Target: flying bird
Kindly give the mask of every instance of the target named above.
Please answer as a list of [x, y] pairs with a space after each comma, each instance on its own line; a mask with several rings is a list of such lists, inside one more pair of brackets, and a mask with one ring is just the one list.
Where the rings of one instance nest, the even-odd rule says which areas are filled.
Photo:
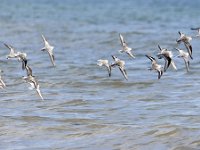
[[144, 55], [151, 60], [151, 64], [152, 64], [151, 68], [148, 69], [150, 70], [154, 70], [158, 72], [158, 79], [160, 79], [163, 74], [163, 70], [161, 65], [158, 64], [155, 58], [149, 55]]
[[13, 48], [12, 46], [5, 43], [4, 44], [10, 51], [10, 53], [5, 57], [8, 59], [12, 58], [16, 58], [17, 56], [17, 54], [15, 52], [14, 46]]
[[178, 45], [179, 43], [183, 42], [188, 51], [190, 58], [193, 59], [192, 54], [192, 47], [190, 43], [190, 42], [192, 39], [192, 37], [188, 36], [186, 36], [183, 32], [182, 34], [179, 30], [178, 34], [179, 32], [180, 38], [178, 39], [177, 40]]
[[178, 57], [183, 58], [183, 60], [184, 60], [187, 72], [189, 72], [189, 64], [190, 66], [189, 57], [189, 53], [184, 51], [185, 50], [183, 50], [176, 48], [176, 49], [179, 53]]
[[54, 47], [49, 44], [49, 43], [44, 36], [45, 35], [41, 35], [44, 42], [44, 47], [40, 50], [43, 51], [47, 51], [48, 53], [53, 66], [55, 66], [55, 59], [53, 51]]
[[14, 47], [5, 43], [4, 44], [9, 50], [10, 48], [10, 53], [5, 57], [8, 59], [13, 58], [17, 58], [18, 60], [22, 62], [22, 69], [24, 70], [27, 64], [27, 54], [25, 53], [19, 52], [15, 52], [15, 51]]
[[134, 58], [136, 57], [132, 54], [131, 50], [132, 52], [132, 48], [128, 47], [128, 46], [123, 37], [120, 33], [119, 35], [120, 41], [121, 42], [122, 50], [119, 50], [119, 52], [123, 53], [123, 52], [127, 53], [130, 57]]
[[40, 87], [37, 80], [36, 80], [35, 76], [32, 75], [32, 69], [27, 65], [26, 64], [26, 68], [27, 76], [22, 78], [24, 79], [24, 80], [31, 85], [31, 88], [36, 90], [37, 94], [39, 95], [42, 100], [44, 100], [44, 99], [41, 93], [40, 88]]
[[118, 66], [119, 69], [126, 80], [128, 80], [127, 71], [126, 73], [125, 66], [125, 61], [121, 60], [115, 56], [113, 54], [112, 57], [114, 61], [115, 62], [111, 64], [111, 68], [112, 67]]
[[160, 51], [157, 55], [158, 57], [158, 59], [160, 59], [164, 58], [165, 62], [164, 71], [165, 73], [166, 71], [170, 65], [176, 70], [177, 70], [177, 68], [172, 58], [173, 56], [172, 52], [164, 48], [161, 48], [159, 44], [158, 47]]
[[97, 65], [100, 66], [105, 66], [107, 68], [109, 77], [111, 76], [111, 65], [110, 65], [108, 60], [104, 59], [98, 59], [100, 60], [96, 60], [98, 61]]

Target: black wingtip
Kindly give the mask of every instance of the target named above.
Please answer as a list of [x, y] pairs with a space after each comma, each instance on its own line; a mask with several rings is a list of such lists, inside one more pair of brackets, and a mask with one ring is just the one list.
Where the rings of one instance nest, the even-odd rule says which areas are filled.
[[196, 28], [191, 27], [190, 29], [193, 30], [199, 30], [200, 28], [200, 27], [196, 27]]
[[115, 59], [115, 56], [113, 55], [110, 56], [114, 59]]
[[162, 50], [159, 44], [158, 47], [161, 51]]
[[24, 71], [27, 65], [27, 59], [26, 59], [22, 61], [22, 68]]
[[163, 71], [161, 70], [162, 71], [158, 71], [158, 80], [161, 79], [162, 74], [163, 76]]

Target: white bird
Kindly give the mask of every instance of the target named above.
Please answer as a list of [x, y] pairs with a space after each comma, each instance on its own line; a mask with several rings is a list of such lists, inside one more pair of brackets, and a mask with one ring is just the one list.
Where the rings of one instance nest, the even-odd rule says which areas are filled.
[[35, 76], [32, 75], [32, 70], [27, 64], [26, 66], [27, 76], [22, 78], [24, 79], [24, 80], [31, 85], [31, 88], [36, 90], [37, 94], [39, 95], [42, 100], [44, 100], [40, 90], [40, 87], [37, 80], [36, 80]]
[[135, 55], [134, 57], [131, 51], [132, 51], [132, 48], [128, 47], [128, 46], [123, 37], [120, 33], [119, 35], [122, 48], [123, 49], [118, 51], [122, 53], [124, 52], [127, 53], [130, 57], [135, 58]]
[[7, 59], [13, 58], [17, 58], [18, 60], [22, 62], [22, 69], [24, 70], [27, 64], [27, 57], [26, 59], [27, 55], [26, 53], [19, 52], [15, 52], [15, 50], [12, 46], [5, 43], [4, 44], [9, 50], [10, 48], [10, 52], [9, 55], [6, 56]]
[[189, 58], [189, 53], [184, 51], [185, 50], [183, 50], [176, 48], [176, 49], [179, 53], [178, 57], [184, 58], [182, 59], [184, 60], [187, 72], [189, 72], [189, 63], [190, 65]]
[[173, 56], [172, 51], [170, 51], [164, 48], [161, 48], [159, 44], [158, 47], [160, 50], [161, 51], [157, 54], [158, 58], [159, 59], [164, 58], [165, 60], [164, 72], [166, 72], [166, 71], [170, 65], [176, 70], [177, 70], [177, 68], [172, 58], [173, 58]]
[[[2, 88], [2, 89], [6, 87], [6, 85], [2, 79], [1, 74], [0, 76], [0, 88]], [[1, 70], [0, 70], [1, 73], [3, 71]]]
[[8, 59], [12, 58], [16, 58], [17, 57], [17, 53], [16, 55], [15, 50], [12, 46], [5, 43], [4, 44], [10, 51], [10, 53], [5, 57]]
[[97, 65], [100, 66], [105, 66], [106, 67], [108, 71], [109, 77], [111, 76], [111, 67], [108, 60], [104, 59], [98, 59], [100, 60], [96, 60], [98, 61]]
[[41, 35], [44, 42], [44, 47], [40, 50], [43, 51], [47, 51], [49, 55], [51, 61], [53, 65], [54, 67], [55, 65], [55, 58], [53, 52], [54, 47], [49, 44], [49, 43], [44, 36], [45, 35]]
[[182, 34], [179, 30], [178, 34], [179, 32], [180, 37], [181, 38], [177, 39], [177, 43], [183, 42], [188, 51], [190, 58], [193, 59], [192, 54], [192, 47], [190, 43], [190, 42], [192, 39], [192, 37], [188, 36], [186, 36], [183, 32]]
[[112, 67], [118, 66], [119, 69], [123, 75], [126, 80], [128, 80], [127, 71], [126, 73], [125, 66], [125, 61], [121, 60], [115, 56], [112, 55], [112, 57], [115, 62], [111, 64], [111, 68]]
[[158, 73], [158, 79], [160, 79], [163, 74], [163, 70], [161, 65], [157, 64], [156, 59], [153, 57], [149, 55], [144, 55], [151, 60], [152, 66], [152, 67], [148, 69], [150, 70], [156, 70]]
[[196, 27], [198, 28], [191, 28], [191, 30], [197, 30], [197, 34], [196, 37], [200, 37], [200, 27]]

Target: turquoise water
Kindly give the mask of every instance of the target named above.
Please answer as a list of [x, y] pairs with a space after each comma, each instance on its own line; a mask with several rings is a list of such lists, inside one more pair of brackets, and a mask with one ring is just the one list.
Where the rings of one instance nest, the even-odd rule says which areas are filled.
[[[103, 150], [147, 150], [151, 149], [158, 150], [179, 150], [200, 149], [200, 121], [199, 116], [200, 104], [199, 99], [200, 63], [200, 39], [194, 37], [192, 41], [194, 60], [191, 61], [190, 72], [186, 73], [184, 64], [181, 59], [174, 57], [178, 70], [170, 69], [162, 76], [161, 80], [157, 80], [157, 73], [146, 69], [151, 66], [149, 60], [143, 55], [148, 54], [155, 56], [159, 51], [158, 44], [173, 51], [174, 56], [178, 55], [174, 47], [177, 47], [176, 40], [180, 31], [192, 36], [196, 35], [196, 31], [191, 31], [190, 27], [196, 27], [200, 26], [199, 11], [200, 1], [151, 0], [147, 1], [141, 0], [136, 1], [102, 0], [98, 1], [90, 0], [41, 0], [20, 0], [16, 1], [8, 0], [2, 0], [0, 7], [0, 41], [13, 45], [17, 49], [27, 53], [29, 62], [34, 74], [39, 81], [41, 90], [45, 100], [42, 102], [34, 90], [30, 90], [28, 85], [21, 78], [27, 73], [21, 69], [21, 64], [15, 60], [7, 60], [6, 56], [9, 51], [0, 43], [0, 68], [4, 71], [2, 75], [7, 87], [0, 91], [0, 149], [15, 149], [20, 150], [31, 149]], [[125, 80], [117, 68], [113, 70], [111, 78], [107, 77], [106, 70], [96, 65], [98, 59], [108, 59], [112, 61], [111, 55], [115, 55], [126, 61], [126, 67], [129, 79]], [[40, 51], [43, 46], [41, 34], [45, 35], [50, 43], [55, 47], [56, 68], [52, 67], [47, 54]], [[127, 55], [118, 53], [120, 48], [119, 33], [123, 34], [130, 47], [134, 48], [135, 59], [130, 59]], [[164, 60], [159, 60], [159, 64], [164, 64]], [[179, 47], [184, 48], [181, 44]]]

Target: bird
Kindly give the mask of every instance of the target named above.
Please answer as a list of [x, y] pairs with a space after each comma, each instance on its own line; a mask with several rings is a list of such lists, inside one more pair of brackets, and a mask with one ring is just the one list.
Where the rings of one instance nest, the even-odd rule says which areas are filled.
[[165, 60], [164, 72], [166, 72], [166, 71], [170, 65], [176, 70], [177, 70], [177, 68], [172, 58], [173, 56], [172, 51], [167, 50], [169, 49], [161, 48], [160, 45], [158, 45], [158, 47], [160, 51], [157, 55], [158, 59], [160, 59], [164, 58]]
[[196, 37], [200, 37], [200, 27], [196, 27], [198, 28], [191, 28], [191, 30], [197, 30], [197, 34]]
[[[2, 89], [6, 87], [6, 85], [2, 79], [1, 74], [0, 76], [0, 88], [2, 88]], [[1, 69], [0, 72], [3, 72]]]
[[125, 66], [125, 61], [121, 60], [115, 56], [113, 54], [112, 57], [114, 61], [115, 62], [111, 64], [111, 68], [112, 67], [118, 66], [119, 69], [126, 80], [128, 80], [127, 71], [126, 73]]
[[98, 59], [100, 60], [96, 60], [98, 61], [97, 65], [100, 66], [105, 66], [107, 68], [109, 77], [111, 76], [111, 65], [110, 65], [108, 60], [104, 59]]
[[26, 68], [27, 76], [22, 78], [24, 79], [24, 80], [31, 85], [31, 88], [36, 90], [37, 94], [39, 95], [42, 100], [44, 100], [44, 99], [41, 93], [40, 88], [40, 87], [37, 80], [36, 80], [35, 76], [32, 75], [32, 69], [27, 65], [26, 64]]
[[22, 62], [22, 69], [24, 70], [26, 68], [27, 64], [27, 54], [26, 53], [18, 52], [17, 51], [16, 56], [18, 59], [18, 60]]
[[24, 71], [26, 64], [27, 66], [27, 57], [26, 59], [27, 55], [26, 53], [19, 52], [15, 52], [15, 51], [14, 47], [5, 43], [4, 44], [9, 50], [10, 48], [10, 52], [9, 55], [6, 56], [7, 59], [13, 58], [17, 58], [18, 60], [22, 62], [22, 68]]
[[14, 58], [15, 58], [17, 57], [17, 53], [16, 55], [14, 47], [5, 43], [4, 44], [9, 50], [10, 48], [10, 52], [6, 57], [7, 59]]
[[149, 55], [144, 55], [151, 60], [152, 66], [152, 67], [148, 69], [150, 70], [156, 70], [158, 73], [158, 79], [160, 79], [163, 74], [163, 70], [161, 65], [158, 64], [155, 58]]
[[180, 48], [175, 48], [179, 53], [178, 57], [184, 58], [182, 59], [184, 60], [187, 72], [189, 72], [189, 64], [190, 66], [189, 57], [189, 53], [184, 51], [185, 50], [178, 49]]
[[120, 33], [119, 35], [122, 48], [123, 49], [118, 51], [121, 53], [123, 53], [123, 52], [127, 53], [130, 57], [134, 58], [136, 57], [132, 54], [131, 50], [132, 52], [132, 48], [128, 47], [128, 46], [123, 37]]
[[45, 35], [41, 35], [44, 42], [44, 47], [40, 50], [43, 51], [47, 51], [48, 53], [53, 66], [55, 66], [55, 59], [53, 51], [54, 47], [55, 46], [51, 46], [44, 36]]
[[188, 51], [190, 58], [193, 59], [192, 54], [192, 47], [190, 43], [190, 42], [192, 39], [192, 37], [188, 36], [186, 36], [183, 32], [182, 34], [179, 30], [178, 34], [179, 32], [180, 38], [178, 39], [177, 40], [178, 45], [179, 43], [183, 42]]

